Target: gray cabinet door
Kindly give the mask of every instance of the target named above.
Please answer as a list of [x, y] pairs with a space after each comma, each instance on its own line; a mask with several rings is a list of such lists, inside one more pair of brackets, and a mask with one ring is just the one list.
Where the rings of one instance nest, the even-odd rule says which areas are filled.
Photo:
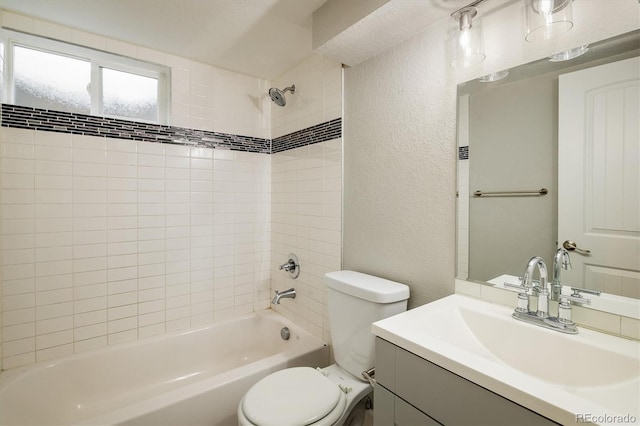
[[427, 415], [392, 393], [381, 385], [377, 385], [374, 389], [374, 409], [373, 426], [436, 426], [440, 424]]
[[383, 355], [376, 362], [376, 376], [386, 388], [389, 383], [396, 395], [440, 423], [446, 425], [484, 425], [493, 426], [506, 425], [510, 426], [523, 425], [552, 425], [556, 423], [530, 410], [457, 375], [384, 340], [377, 337], [376, 348]]
[[396, 396], [394, 401], [395, 411], [395, 426], [440, 426], [440, 424], [430, 417], [400, 398]]
[[395, 395], [391, 392], [380, 385], [376, 385], [374, 388], [374, 403], [373, 407], [374, 411], [373, 422], [373, 426], [390, 426], [394, 425], [395, 419], [395, 410], [394, 403]]

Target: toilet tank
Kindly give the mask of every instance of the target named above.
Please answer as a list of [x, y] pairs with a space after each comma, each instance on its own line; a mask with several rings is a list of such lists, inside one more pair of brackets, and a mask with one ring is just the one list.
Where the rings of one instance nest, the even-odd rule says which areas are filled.
[[325, 274], [325, 281], [327, 285], [330, 332], [336, 363], [341, 367], [359, 379], [363, 379], [361, 373], [375, 366], [374, 348], [375, 344], [375, 337], [371, 331], [372, 323], [396, 314], [406, 311], [409, 289], [407, 285], [358, 272], [345, 270], [332, 272]]

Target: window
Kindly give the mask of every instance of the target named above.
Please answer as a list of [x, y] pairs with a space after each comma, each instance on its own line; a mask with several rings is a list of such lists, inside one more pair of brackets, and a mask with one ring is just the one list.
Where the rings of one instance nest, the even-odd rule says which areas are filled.
[[158, 114], [158, 99], [157, 92], [158, 80], [153, 78], [107, 68], [102, 68], [102, 83], [103, 103], [104, 113], [108, 115], [130, 117], [144, 120], [153, 121]]
[[91, 65], [89, 61], [54, 54], [16, 45], [13, 52], [13, 87], [14, 103], [20, 105], [71, 112], [90, 113], [91, 101], [90, 95], [86, 88], [90, 86]]
[[5, 57], [6, 65], [4, 103], [61, 111], [120, 118], [166, 124], [168, 115], [169, 68], [104, 52], [3, 29], [1, 35], [6, 48]]

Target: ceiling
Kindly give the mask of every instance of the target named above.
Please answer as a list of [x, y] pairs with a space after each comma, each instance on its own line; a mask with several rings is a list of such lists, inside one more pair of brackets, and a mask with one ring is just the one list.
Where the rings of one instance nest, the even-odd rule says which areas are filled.
[[[245, 74], [272, 80], [312, 54], [312, 14], [328, 0], [0, 0], [0, 8], [10, 10], [108, 37], [180, 56]], [[464, 2], [460, 0], [393, 0], [388, 3], [408, 12], [400, 16], [406, 25], [398, 25], [397, 20], [390, 24], [387, 43], [378, 42], [384, 37], [385, 29], [380, 27], [380, 19], [376, 20], [377, 41], [373, 44], [380, 49], [410, 36], [408, 28], [413, 32], [447, 16]], [[404, 28], [407, 33], [398, 35], [398, 28]], [[420, 5], [420, 14], [416, 14], [415, 6]], [[359, 47], [348, 41], [351, 49]], [[383, 7], [377, 13], [384, 15]]]

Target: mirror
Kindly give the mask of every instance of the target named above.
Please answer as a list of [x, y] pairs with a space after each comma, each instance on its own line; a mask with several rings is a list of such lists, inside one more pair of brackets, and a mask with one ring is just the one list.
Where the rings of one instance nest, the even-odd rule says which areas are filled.
[[[558, 168], [559, 94], [559, 75], [637, 57], [640, 53], [640, 30], [589, 45], [583, 55], [564, 61], [551, 61], [547, 58], [510, 69], [507, 76], [497, 81], [490, 81], [494, 75], [460, 84], [458, 88], [458, 187], [457, 278], [470, 281], [496, 284], [496, 278], [504, 275], [521, 276], [528, 259], [536, 254], [546, 260], [551, 280], [554, 254], [564, 241], [558, 241], [558, 215], [564, 211], [558, 196], [559, 176]], [[569, 284], [579, 287], [587, 287], [625, 298], [640, 299], [640, 272], [630, 271], [625, 285], [612, 285], [604, 278], [600, 280], [592, 278]], [[578, 255], [574, 250], [571, 254], [572, 262]], [[637, 231], [632, 229], [633, 238], [638, 238]]]

